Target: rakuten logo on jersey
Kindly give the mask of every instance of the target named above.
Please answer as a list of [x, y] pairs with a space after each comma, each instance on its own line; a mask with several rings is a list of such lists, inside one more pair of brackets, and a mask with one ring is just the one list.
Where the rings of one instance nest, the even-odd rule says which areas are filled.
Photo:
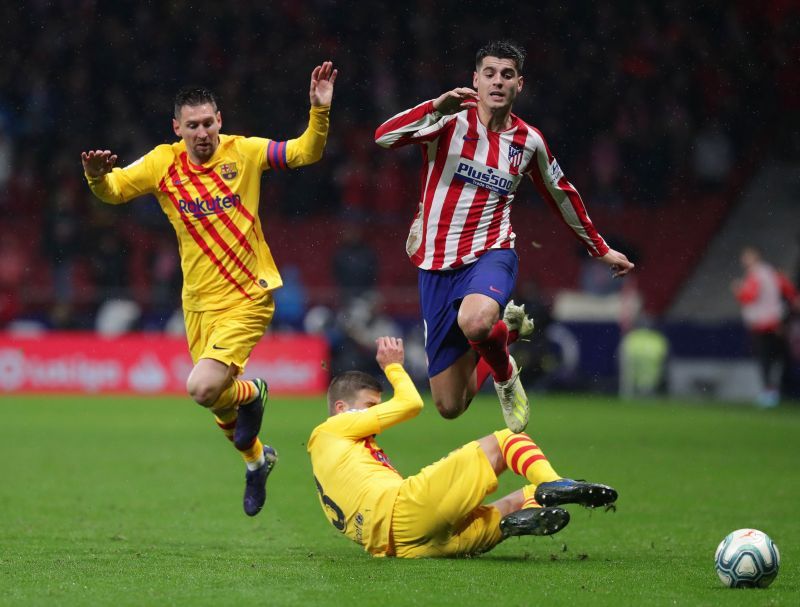
[[461, 180], [476, 186], [481, 187], [505, 196], [511, 193], [514, 187], [514, 180], [512, 175], [498, 169], [485, 166], [472, 160], [462, 159], [459, 163], [453, 177]]
[[179, 199], [179, 206], [182, 213], [198, 216], [217, 214], [226, 209], [237, 207], [241, 205], [241, 198], [237, 193], [231, 197], [227, 196], [223, 197], [218, 196], [210, 199], [203, 199], [198, 197], [192, 200]]

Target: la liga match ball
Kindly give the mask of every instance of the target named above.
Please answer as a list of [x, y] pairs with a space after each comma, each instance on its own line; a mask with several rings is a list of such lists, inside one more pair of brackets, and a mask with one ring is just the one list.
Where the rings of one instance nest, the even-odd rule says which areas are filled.
[[780, 564], [780, 552], [769, 536], [759, 530], [746, 528], [734, 531], [727, 535], [718, 546], [715, 555], [715, 564], [717, 573], [723, 585], [733, 588], [749, 588], [753, 587], [764, 588], [770, 585], [777, 575]]

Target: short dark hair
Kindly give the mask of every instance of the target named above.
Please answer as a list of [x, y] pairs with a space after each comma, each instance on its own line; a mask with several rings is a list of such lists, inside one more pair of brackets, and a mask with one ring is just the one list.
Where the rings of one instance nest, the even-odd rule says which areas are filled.
[[502, 59], [510, 59], [514, 61], [518, 72], [522, 72], [526, 55], [524, 50], [514, 42], [507, 40], [500, 40], [490, 42], [477, 51], [476, 58], [476, 69], [479, 68], [483, 59], [488, 56], [496, 57]]
[[208, 88], [196, 86], [187, 86], [180, 89], [175, 96], [174, 105], [174, 109], [175, 119], [179, 118], [181, 108], [185, 106], [197, 106], [208, 103], [212, 105], [215, 111], [218, 109], [217, 98], [215, 94]]
[[364, 372], [355, 370], [345, 372], [338, 375], [332, 380], [329, 386], [327, 394], [328, 409], [331, 416], [335, 413], [334, 406], [337, 401], [342, 400], [349, 402], [353, 401], [360, 390], [367, 389], [382, 393], [382, 386], [376, 378]]

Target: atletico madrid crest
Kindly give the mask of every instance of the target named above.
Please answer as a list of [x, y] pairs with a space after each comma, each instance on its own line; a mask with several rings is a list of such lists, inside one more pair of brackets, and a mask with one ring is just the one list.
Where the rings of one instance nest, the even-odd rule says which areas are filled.
[[524, 148], [516, 144], [509, 144], [508, 153], [508, 158], [510, 165], [511, 169], [518, 169], [522, 161], [523, 156]]
[[222, 177], [226, 180], [232, 180], [237, 176], [238, 172], [236, 165], [236, 163], [225, 163], [220, 165], [219, 171]]

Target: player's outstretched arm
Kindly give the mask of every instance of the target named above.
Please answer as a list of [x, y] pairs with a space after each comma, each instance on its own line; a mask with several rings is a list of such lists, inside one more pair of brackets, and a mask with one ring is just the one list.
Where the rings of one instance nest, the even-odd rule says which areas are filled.
[[89, 150], [91, 151], [81, 153], [81, 157], [84, 173], [91, 179], [97, 179], [111, 172], [117, 160], [117, 155], [108, 150]]
[[153, 192], [155, 188], [152, 167], [151, 153], [143, 157], [124, 168], [116, 168], [117, 155], [108, 150], [90, 150], [81, 154], [82, 165], [88, 184], [94, 195], [104, 202], [111, 204], [120, 204], [142, 195]]
[[402, 338], [388, 337], [381, 337], [376, 340], [377, 348], [376, 360], [392, 385], [394, 392], [393, 398], [370, 409], [377, 414], [381, 431], [396, 424], [414, 417], [423, 409], [423, 401], [412, 381], [402, 366], [404, 359], [404, 350]]
[[451, 115], [468, 107], [475, 106], [477, 102], [476, 92], [466, 87], [454, 89], [445, 93], [433, 100], [426, 101], [408, 110], [403, 111], [381, 124], [375, 131], [375, 142], [383, 148], [395, 148], [415, 143], [423, 143], [435, 140], [451, 119], [442, 117]]
[[309, 94], [311, 105], [315, 107], [331, 105], [334, 89], [335, 80], [338, 74], [338, 70], [334, 69], [331, 61], [326, 61], [321, 65], [317, 66], [312, 70]]
[[613, 249], [609, 249], [607, 253], [599, 258], [608, 265], [609, 265], [615, 278], [623, 276], [627, 274], [636, 267], [624, 254]]
[[300, 137], [288, 141], [284, 144], [279, 142], [271, 142], [266, 154], [267, 164], [275, 168], [295, 168], [312, 164], [319, 161], [322, 157], [329, 129], [329, 110], [333, 95], [335, 81], [339, 71], [334, 69], [332, 62], [327, 61], [312, 70], [309, 94], [311, 108], [308, 127]]

